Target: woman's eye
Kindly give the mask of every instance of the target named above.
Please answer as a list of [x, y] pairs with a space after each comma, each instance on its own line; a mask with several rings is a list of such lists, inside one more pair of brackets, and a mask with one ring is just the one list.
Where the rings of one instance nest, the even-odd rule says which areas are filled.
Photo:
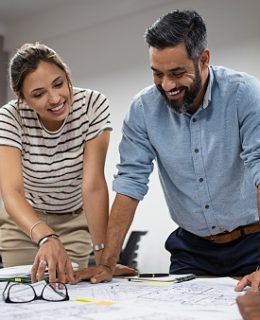
[[33, 97], [35, 98], [39, 98], [44, 94], [41, 92], [37, 92], [39, 93], [34, 93]]
[[58, 88], [62, 86], [63, 84], [63, 82], [59, 82], [55, 84], [54, 87]]

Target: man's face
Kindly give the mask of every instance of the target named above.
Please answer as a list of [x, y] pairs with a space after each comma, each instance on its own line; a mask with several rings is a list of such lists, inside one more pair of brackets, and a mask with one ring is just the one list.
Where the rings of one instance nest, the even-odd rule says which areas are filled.
[[185, 45], [181, 44], [180, 45], [163, 49], [158, 49], [150, 47], [149, 51], [150, 55], [151, 67], [153, 71], [154, 82], [158, 89], [164, 97], [169, 107], [179, 113], [188, 111], [193, 104], [195, 99], [199, 97], [202, 87], [202, 80], [198, 62], [194, 63], [187, 55]]

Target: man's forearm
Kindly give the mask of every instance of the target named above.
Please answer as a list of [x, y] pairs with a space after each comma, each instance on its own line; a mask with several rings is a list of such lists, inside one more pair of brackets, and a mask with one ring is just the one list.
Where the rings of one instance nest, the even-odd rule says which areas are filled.
[[127, 232], [132, 222], [135, 212], [137, 206], [139, 201], [124, 195], [117, 194], [113, 204], [108, 224], [106, 243], [106, 246], [102, 255], [100, 264], [108, 267], [109, 268], [113, 269], [116, 264]]

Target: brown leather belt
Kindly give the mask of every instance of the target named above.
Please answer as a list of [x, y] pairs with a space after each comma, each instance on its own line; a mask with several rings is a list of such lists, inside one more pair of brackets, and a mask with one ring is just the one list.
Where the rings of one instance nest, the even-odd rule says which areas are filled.
[[202, 238], [209, 241], [214, 242], [212, 243], [223, 244], [228, 243], [232, 241], [236, 240], [245, 235], [247, 235], [255, 233], [260, 232], [260, 225], [259, 223], [255, 223], [250, 225], [242, 226], [230, 232], [224, 233], [203, 237]]
[[40, 213], [54, 215], [76, 215], [80, 214], [83, 209], [83, 207], [81, 207], [77, 209], [72, 211], [66, 212], [59, 212], [53, 211], [55, 212], [50, 211], [35, 209], [35, 211]]

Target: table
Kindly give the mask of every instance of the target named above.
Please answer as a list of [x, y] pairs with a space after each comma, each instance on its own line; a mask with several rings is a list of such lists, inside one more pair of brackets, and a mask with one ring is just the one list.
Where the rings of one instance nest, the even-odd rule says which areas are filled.
[[[106, 319], [113, 320], [146, 320], [150, 319], [163, 320], [195, 320], [200, 319], [221, 320], [235, 320], [242, 319], [239, 313], [235, 300], [236, 297], [239, 293], [234, 292], [234, 287], [237, 281], [227, 277], [223, 278], [199, 278], [190, 281], [179, 283], [169, 283], [145, 281], [146, 282], [130, 282], [125, 279], [115, 279], [111, 282], [98, 284], [94, 285], [87, 282], [82, 282], [77, 285], [68, 285], [68, 289], [71, 301], [57, 302], [36, 301], [24, 304], [8, 304], [1, 300], [0, 302], [1, 318], [7, 320], [42, 320], [40, 319], [49, 320], [57, 319], [68, 320], [102, 320]], [[4, 283], [0, 283], [0, 291], [3, 291]]]

